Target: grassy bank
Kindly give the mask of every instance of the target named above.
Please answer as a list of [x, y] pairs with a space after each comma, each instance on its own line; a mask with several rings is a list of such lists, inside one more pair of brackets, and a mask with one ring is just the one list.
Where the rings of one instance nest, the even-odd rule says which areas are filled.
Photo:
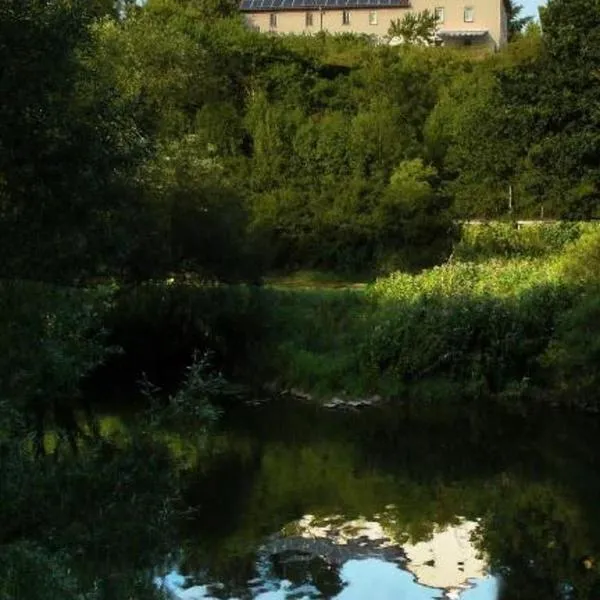
[[[335, 289], [269, 290], [275, 326], [270, 333], [267, 371], [284, 387], [298, 387], [320, 396], [379, 394], [396, 398], [414, 397], [434, 401], [457, 397], [494, 396], [510, 403], [536, 397], [589, 406], [597, 402], [589, 382], [594, 366], [591, 320], [598, 304], [596, 263], [594, 259], [599, 243], [597, 228], [566, 225], [527, 228], [518, 232], [501, 226], [467, 230], [457, 248], [453, 261], [416, 275], [395, 273], [361, 289]], [[479, 248], [480, 260], [459, 260], [456, 256], [474, 256], [474, 248]], [[554, 238], [541, 253], [540, 239]], [[509, 241], [498, 251], [498, 237]]]
[[[144, 376], [168, 391], [180, 379], [194, 352], [210, 353], [213, 367], [229, 379], [257, 388], [269, 382], [281, 389], [298, 388], [324, 399], [335, 395], [362, 396], [369, 394], [435, 401], [449, 398], [493, 396], [512, 402], [532, 396], [551, 397], [588, 406], [596, 403], [595, 382], [596, 323], [600, 322], [600, 295], [597, 291], [600, 237], [595, 228], [566, 225], [550, 226], [550, 233], [529, 228], [519, 231], [501, 225], [466, 229], [450, 262], [417, 274], [395, 273], [368, 285], [319, 273], [302, 273], [273, 280], [262, 286], [234, 285], [206, 285], [199, 282], [151, 282], [127, 288], [105, 286], [102, 290], [60, 290], [27, 283], [2, 287], [3, 313], [11, 327], [5, 327], [2, 342], [37, 367], [26, 372], [32, 397], [39, 382], [52, 370], [58, 392], [86, 377], [87, 389], [100, 390], [107, 399], [115, 388], [122, 387], [122, 397], [131, 399]], [[46, 341], [36, 349], [21, 346], [35, 328], [37, 339]], [[63, 354], [76, 345], [80, 360], [63, 361]], [[539, 239], [551, 237], [557, 241], [540, 254]], [[14, 385], [22, 391], [24, 378], [19, 373]], [[31, 312], [38, 315], [36, 322], [26, 316]], [[498, 239], [508, 240], [499, 251]]]
[[[596, 403], [593, 387], [594, 316], [598, 305], [596, 256], [600, 240], [596, 227], [575, 225], [540, 226], [518, 230], [501, 225], [466, 229], [450, 262], [417, 274], [395, 273], [367, 285], [318, 273], [302, 273], [272, 280], [263, 286], [208, 286], [191, 283], [170, 284], [152, 283], [117, 294], [115, 305], [107, 320], [111, 343], [124, 351], [110, 362], [111, 373], [131, 382], [144, 371], [161, 384], [180, 378], [182, 367], [194, 350], [211, 351], [215, 366], [231, 378], [258, 387], [268, 382], [281, 389], [298, 388], [318, 397], [380, 395], [393, 398], [415, 398], [434, 402], [463, 397], [493, 397], [519, 405], [523, 399], [544, 398], [589, 406]], [[554, 239], [541, 254], [540, 239]]]

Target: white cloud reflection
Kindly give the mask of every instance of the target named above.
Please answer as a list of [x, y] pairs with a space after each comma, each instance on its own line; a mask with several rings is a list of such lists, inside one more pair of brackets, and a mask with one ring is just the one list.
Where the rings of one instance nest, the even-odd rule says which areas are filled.
[[[462, 519], [457, 524], [437, 529], [429, 540], [413, 544], [403, 544], [402, 548], [406, 554], [407, 561], [400, 564], [386, 560], [385, 556], [381, 557], [365, 555], [347, 558], [340, 567], [339, 576], [345, 587], [331, 600], [498, 600], [498, 580], [486, 572], [486, 563], [478, 554], [471, 541], [471, 535], [476, 526], [476, 522]], [[295, 534], [310, 539], [327, 539], [342, 546], [352, 541], [347, 532], [352, 531], [356, 537], [368, 538], [381, 542], [382, 537], [386, 538], [385, 547], [394, 546], [394, 539], [386, 535], [379, 522], [361, 519], [341, 524], [335, 519], [320, 519], [318, 523], [314, 517], [308, 515], [294, 524]], [[310, 600], [323, 597], [315, 587], [307, 581], [300, 587], [263, 571], [262, 584], [259, 588], [249, 586], [248, 591], [254, 600]], [[174, 571], [156, 580], [157, 585], [166, 591], [173, 600], [217, 600], [209, 594], [210, 585], [199, 585], [186, 588], [186, 578]], [[335, 528], [327, 523], [335, 523]]]

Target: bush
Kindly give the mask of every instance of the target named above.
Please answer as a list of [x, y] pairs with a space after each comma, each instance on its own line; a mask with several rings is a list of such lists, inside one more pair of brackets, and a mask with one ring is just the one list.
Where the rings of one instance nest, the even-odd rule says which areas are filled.
[[280, 383], [291, 386], [299, 386], [320, 394], [332, 394], [345, 392], [363, 393], [367, 384], [362, 377], [358, 348], [363, 342], [366, 334], [364, 329], [371, 306], [362, 292], [350, 290], [305, 290], [291, 291], [269, 290], [269, 304], [272, 308], [272, 319], [267, 340], [263, 377], [277, 379]]
[[596, 291], [588, 294], [560, 319], [555, 337], [542, 358], [541, 363], [546, 369], [546, 375], [562, 402], [572, 406], [597, 409], [600, 407], [600, 372], [597, 367], [600, 363], [600, 294]]
[[98, 287], [91, 289], [76, 289], [23, 281], [5, 281], [0, 284], [0, 394], [22, 413], [28, 423], [35, 423], [37, 453], [44, 454], [43, 440], [44, 429], [52, 425], [68, 437], [72, 447], [76, 446], [76, 436], [80, 432], [73, 412], [80, 407], [82, 381], [102, 364], [114, 350], [107, 344], [106, 333], [102, 325], [103, 318], [110, 305], [113, 290], [109, 287]]
[[112, 360], [108, 366], [111, 377], [128, 382], [138, 380], [144, 372], [152, 382], [169, 387], [178, 382], [185, 365], [189, 364], [195, 351], [201, 353], [210, 352], [215, 368], [231, 379], [251, 371], [266, 330], [268, 319], [267, 297], [257, 287], [238, 285], [225, 286], [186, 282], [151, 282], [121, 291], [117, 296], [114, 310], [108, 316], [106, 321], [112, 343], [122, 348], [124, 352]]
[[518, 227], [513, 223], [493, 223], [481, 225], [463, 225], [460, 241], [454, 247], [453, 258], [460, 261], [471, 261], [488, 260], [492, 258], [531, 258], [542, 257], [561, 252], [566, 245], [578, 239], [585, 227], [580, 223], [562, 222]]
[[380, 378], [388, 393], [397, 394], [420, 391], [418, 384], [441, 380], [478, 393], [504, 393], [519, 388], [537, 376], [539, 369], [538, 359], [552, 338], [557, 319], [573, 302], [579, 290], [561, 282], [558, 261], [524, 260], [501, 261], [496, 259], [485, 263], [461, 263], [447, 264], [415, 276], [399, 273], [377, 281], [368, 293], [377, 306], [370, 320], [372, 328], [365, 341], [361, 363], [370, 373], [371, 381]]
[[389, 388], [404, 391], [408, 385], [440, 377], [483, 392], [500, 393], [509, 385], [534, 377], [538, 366], [536, 360], [546, 347], [551, 337], [557, 317], [571, 302], [569, 291], [559, 286], [538, 286], [513, 298], [459, 295], [453, 296], [425, 295], [416, 300], [400, 300], [385, 307], [376, 317], [376, 323], [365, 350], [365, 361], [373, 371], [386, 378]]
[[596, 285], [600, 284], [600, 230], [594, 227], [585, 232], [579, 239], [567, 247], [565, 253], [560, 262], [561, 274], [564, 279], [575, 284], [584, 285]]

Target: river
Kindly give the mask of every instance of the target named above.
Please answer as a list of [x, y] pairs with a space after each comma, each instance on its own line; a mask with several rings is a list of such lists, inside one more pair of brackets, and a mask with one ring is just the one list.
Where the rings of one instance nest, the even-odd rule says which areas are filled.
[[[183, 495], [188, 511], [179, 531], [180, 544], [156, 573], [155, 583], [176, 600], [239, 599], [274, 600], [332, 598], [340, 600], [421, 600], [430, 599], [467, 600], [600, 598], [600, 498], [599, 423], [596, 417], [542, 411], [539, 416], [502, 415], [485, 410], [438, 411], [435, 406], [416, 415], [392, 406], [353, 410], [327, 410], [309, 403], [277, 399], [259, 406], [240, 407], [226, 411], [217, 431], [208, 438]], [[194, 462], [180, 443], [181, 460]]]

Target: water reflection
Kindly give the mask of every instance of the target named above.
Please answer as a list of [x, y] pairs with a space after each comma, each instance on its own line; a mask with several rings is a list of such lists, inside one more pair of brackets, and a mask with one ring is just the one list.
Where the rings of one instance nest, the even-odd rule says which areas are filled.
[[[561, 415], [526, 420], [470, 413], [449, 424], [446, 418], [410, 418], [377, 410], [354, 414], [330, 414], [310, 406], [278, 404], [226, 415], [220, 435], [214, 436], [188, 480], [184, 498], [193, 516], [182, 523], [180, 537], [183, 558], [178, 567], [189, 579], [176, 574], [160, 582], [174, 598], [260, 599], [264, 600], [329, 598], [359, 600], [438, 598], [469, 600], [598, 600], [600, 596], [600, 474], [597, 446], [600, 430], [597, 421]], [[503, 586], [490, 574], [499, 574]]]
[[[306, 515], [297, 521], [286, 525], [282, 531], [269, 537], [256, 553], [255, 574], [239, 597], [261, 600], [309, 600], [325, 598], [339, 600], [396, 600], [403, 598], [414, 600], [496, 600], [499, 594], [496, 579], [488, 574], [486, 565], [471, 541], [477, 522], [458, 519], [456, 524], [440, 528], [428, 540], [400, 546], [393, 530], [385, 520], [375, 521], [356, 519], [345, 521], [339, 515], [319, 518], [312, 515]], [[177, 600], [192, 600], [220, 598], [230, 598], [224, 584], [204, 581], [201, 585], [189, 585], [196, 577], [185, 578], [175, 570], [155, 582]], [[387, 506], [387, 514], [395, 508]]]

